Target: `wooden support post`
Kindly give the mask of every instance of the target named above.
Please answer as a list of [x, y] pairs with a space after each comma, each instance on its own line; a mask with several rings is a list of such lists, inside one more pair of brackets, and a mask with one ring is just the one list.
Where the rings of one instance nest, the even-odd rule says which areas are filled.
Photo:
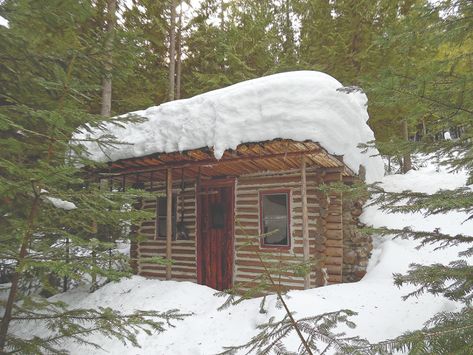
[[[308, 224], [308, 218], [307, 195], [306, 168], [306, 157], [303, 155], [301, 163], [301, 188], [302, 210], [302, 224], [303, 246], [303, 255], [304, 263], [309, 263], [310, 259], [309, 231]], [[304, 289], [310, 288], [310, 270], [306, 274], [304, 278]]]
[[[172, 234], [173, 230], [172, 225], [172, 169], [168, 168], [167, 171], [167, 180], [166, 187], [167, 191], [166, 193], [167, 203], [166, 226], [166, 258], [171, 261], [172, 257]], [[167, 280], [171, 279], [171, 265], [168, 264], [166, 267], [166, 278]]]
[[159, 236], [159, 196], [157, 196], [155, 202], [156, 206], [155, 213], [155, 218], [154, 235], [154, 240], [157, 240]]
[[150, 175], [150, 191], [153, 191], [154, 185], [154, 172], [152, 171]]

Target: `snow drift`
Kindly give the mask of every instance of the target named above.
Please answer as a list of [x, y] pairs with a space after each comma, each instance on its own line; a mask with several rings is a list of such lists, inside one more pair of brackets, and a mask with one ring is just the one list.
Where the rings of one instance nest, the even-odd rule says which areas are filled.
[[243, 82], [187, 99], [170, 102], [143, 110], [130, 113], [148, 119], [144, 122], [127, 124], [123, 127], [108, 123], [104, 132], [96, 129], [91, 135], [84, 130], [77, 133], [76, 138], [96, 138], [105, 133], [114, 135], [118, 140], [129, 144], [103, 150], [94, 142], [84, 144], [94, 161], [111, 161], [148, 155], [153, 153], [181, 151], [206, 147], [213, 147], [215, 156], [218, 160], [227, 149], [235, 149], [240, 143], [261, 141], [283, 138], [301, 141], [310, 140], [317, 142], [331, 154], [343, 155], [345, 163], [357, 174], [360, 164], [366, 166], [368, 183], [380, 179], [384, 173], [382, 160], [378, 157], [371, 157], [378, 152], [373, 150], [363, 154], [357, 145], [374, 140], [374, 134], [367, 124], [367, 97], [360, 89], [343, 87], [336, 79], [324, 73], [312, 71], [297, 71], [268, 76]]

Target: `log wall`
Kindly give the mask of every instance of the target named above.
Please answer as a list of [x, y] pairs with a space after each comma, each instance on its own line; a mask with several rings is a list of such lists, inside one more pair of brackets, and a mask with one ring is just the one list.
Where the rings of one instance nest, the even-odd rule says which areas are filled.
[[[255, 285], [257, 277], [263, 272], [264, 267], [260, 261], [257, 250], [267, 266], [278, 265], [288, 270], [273, 273], [274, 279], [283, 286], [292, 289], [304, 289], [304, 278], [290, 270], [303, 262], [301, 179], [300, 171], [294, 170], [277, 173], [263, 173], [240, 176], [236, 181], [235, 196], [235, 246], [233, 284], [243, 291]], [[307, 196], [309, 224], [309, 241], [310, 254], [317, 266], [312, 268], [310, 275], [310, 287], [342, 282], [343, 246], [342, 209], [342, 195], [333, 194], [328, 197], [317, 190], [318, 184], [341, 180], [341, 174], [311, 169], [307, 170]], [[258, 236], [260, 231], [259, 202], [259, 191], [289, 189], [290, 207], [291, 211], [290, 222], [291, 244], [289, 248], [261, 248]], [[195, 183], [190, 181], [186, 183], [184, 203], [184, 220], [189, 233], [189, 240], [173, 240], [172, 245], [172, 279], [197, 282], [195, 234], [196, 230], [196, 210]], [[139, 243], [134, 252], [139, 259], [158, 255], [165, 257], [166, 239], [154, 239], [155, 220], [143, 222], [138, 231], [146, 240]], [[166, 267], [141, 261], [137, 264], [137, 274], [144, 276], [165, 279]], [[147, 189], [164, 195], [165, 185], [161, 181], [146, 185]], [[177, 221], [180, 222], [180, 182], [176, 181], [172, 186], [177, 194]], [[142, 208], [155, 210], [156, 200], [143, 201]]]
[[[324, 270], [326, 274], [325, 284], [332, 284], [342, 282], [343, 262], [343, 213], [342, 209], [343, 201], [342, 194], [338, 192], [336, 193], [331, 193], [326, 196], [326, 214], [324, 217], [325, 227], [323, 232], [325, 236], [325, 249], [324, 253], [325, 257], [324, 262]], [[338, 172], [333, 172], [329, 173], [322, 173], [323, 183], [328, 184], [342, 181], [342, 175]]]
[[[197, 282], [196, 271], [196, 250], [195, 246], [196, 218], [195, 182], [187, 182], [184, 192], [184, 220], [189, 236], [189, 240], [172, 240], [172, 259], [174, 262], [172, 269], [171, 278], [177, 280], [181, 280]], [[135, 253], [139, 260], [137, 268], [137, 274], [144, 276], [165, 279], [166, 275], [166, 266], [153, 263], [142, 262], [143, 258], [147, 258], [155, 256], [160, 256], [164, 258], [166, 255], [166, 239], [154, 239], [155, 235], [155, 219], [142, 223], [138, 231], [145, 241], [139, 242]], [[177, 181], [173, 183], [173, 192], [177, 194], [177, 209], [176, 218], [179, 223], [181, 216], [181, 182]], [[154, 192], [158, 195], [165, 196], [165, 184], [161, 182], [153, 182], [152, 186], [147, 183], [146, 190]], [[156, 205], [156, 199], [143, 201], [142, 208], [155, 211]]]
[[[303, 262], [302, 213], [301, 186], [301, 177], [300, 172], [294, 171], [281, 174], [266, 174], [242, 176], [238, 179], [236, 188], [235, 243], [235, 261], [234, 282], [240, 285], [241, 290], [254, 286], [255, 279], [265, 270], [259, 259], [257, 251], [263, 254], [265, 264], [276, 267], [286, 268], [295, 267]], [[261, 248], [258, 236], [260, 232], [259, 203], [259, 192], [286, 189], [290, 191], [289, 202], [291, 210], [290, 217], [290, 223], [291, 243], [290, 248]], [[317, 221], [320, 216], [320, 207], [316, 195], [315, 172], [307, 172], [307, 185], [309, 225], [310, 254], [315, 256], [315, 240], [317, 233]], [[289, 269], [281, 275], [277, 273], [273, 274], [274, 280], [291, 289], [303, 289], [304, 283], [304, 276], [296, 276]], [[315, 271], [311, 272], [311, 286], [315, 288]]]

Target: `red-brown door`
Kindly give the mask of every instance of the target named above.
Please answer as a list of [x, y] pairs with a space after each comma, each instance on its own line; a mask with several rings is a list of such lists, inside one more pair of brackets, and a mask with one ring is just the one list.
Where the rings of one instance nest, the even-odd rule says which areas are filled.
[[198, 189], [198, 203], [197, 214], [198, 224], [197, 247], [197, 266], [198, 282], [218, 290], [224, 290], [232, 287], [233, 265], [234, 214], [234, 180], [211, 180], [200, 185]]

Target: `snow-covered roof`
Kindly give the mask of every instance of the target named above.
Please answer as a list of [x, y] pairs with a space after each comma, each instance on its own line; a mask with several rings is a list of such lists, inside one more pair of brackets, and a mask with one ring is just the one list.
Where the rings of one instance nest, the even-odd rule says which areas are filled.
[[[362, 152], [356, 145], [374, 140], [374, 134], [367, 124], [367, 97], [360, 89], [344, 88], [340, 82], [325, 73], [313, 71], [297, 71], [277, 74], [247, 81], [190, 98], [166, 103], [131, 113], [148, 119], [140, 123], [130, 123], [122, 127], [110, 123], [106, 124], [106, 133], [113, 135], [119, 140], [130, 144], [110, 148], [105, 152], [95, 143], [90, 142], [85, 145], [93, 161], [113, 161], [163, 152], [167, 153], [207, 147], [213, 148], [215, 157], [219, 159], [227, 149], [234, 149], [241, 143], [264, 141], [279, 138], [301, 141], [306, 140], [317, 142], [331, 154], [342, 155], [347, 166], [357, 173], [360, 165], [365, 166], [367, 182], [380, 179], [385, 174], [381, 157], [371, 157], [376, 151]], [[90, 138], [90, 134], [83, 131], [76, 135], [76, 138]], [[92, 135], [99, 136], [105, 132], [96, 130]]]

